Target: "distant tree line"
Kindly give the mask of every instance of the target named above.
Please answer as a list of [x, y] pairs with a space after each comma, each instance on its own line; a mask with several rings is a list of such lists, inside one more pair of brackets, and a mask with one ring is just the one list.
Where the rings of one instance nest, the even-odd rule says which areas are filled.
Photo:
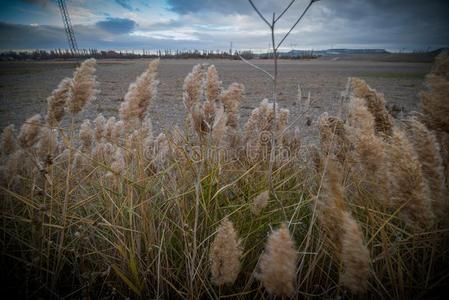
[[[0, 61], [12, 61], [35, 60], [66, 59], [80, 59], [88, 57], [92, 57], [98, 59], [129, 59], [152, 58], [177, 59], [199, 58], [206, 59], [232, 59], [237, 60], [240, 56], [246, 59], [260, 58], [261, 59], [268, 59], [272, 57], [270, 53], [255, 54], [252, 50], [238, 51], [202, 50], [164, 50], [150, 51], [144, 49], [140, 51], [134, 50], [119, 51], [109, 50], [108, 51], [93, 49], [82, 49], [75, 52], [65, 49], [56, 49], [52, 50], [14, 51], [8, 51], [0, 52]], [[284, 58], [315, 58], [312, 51], [310, 54], [304, 54], [293, 56], [281, 56]]]

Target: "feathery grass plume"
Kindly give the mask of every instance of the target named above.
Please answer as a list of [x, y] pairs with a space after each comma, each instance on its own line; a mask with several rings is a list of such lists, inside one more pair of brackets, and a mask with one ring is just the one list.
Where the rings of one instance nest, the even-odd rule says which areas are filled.
[[297, 126], [292, 130], [288, 130], [284, 135], [282, 140], [283, 146], [290, 152], [288, 152], [291, 159], [295, 158], [298, 155], [301, 148], [301, 135], [300, 130], [298, 126]]
[[54, 156], [58, 148], [57, 133], [58, 132], [53, 129], [45, 127], [41, 128], [41, 130], [39, 140], [37, 144], [37, 153], [40, 159], [43, 161]]
[[115, 149], [115, 148], [111, 143], [107, 142], [97, 142], [95, 146], [92, 150], [92, 155], [94, 160], [99, 162], [102, 164], [108, 165], [112, 163], [114, 157]]
[[[201, 137], [207, 132], [211, 130], [213, 120], [211, 115], [215, 113], [215, 107], [210, 106], [215, 103], [206, 104], [201, 102], [204, 95], [204, 87], [206, 84], [204, 65], [198, 64], [193, 67], [192, 72], [188, 74], [184, 81], [183, 88], [183, 101], [189, 116], [189, 122], [195, 132]], [[209, 115], [208, 121], [205, 114]]]
[[433, 212], [442, 219], [447, 218], [448, 212], [448, 202], [446, 201], [447, 193], [445, 186], [444, 168], [443, 168], [439, 145], [434, 134], [426, 128], [424, 124], [423, 124], [415, 118], [409, 118], [406, 123], [407, 127], [407, 132], [411, 142], [413, 145], [420, 162], [423, 177], [428, 186], [431, 199]]
[[217, 71], [214, 65], [212, 65], [208, 67], [206, 75], [206, 89], [205, 93], [207, 101], [212, 102], [214, 102], [218, 100], [218, 96], [220, 95], [221, 91], [221, 81], [219, 80], [219, 76]]
[[374, 117], [369, 111], [367, 107], [364, 99], [356, 97], [350, 96], [350, 101], [348, 105], [348, 122], [351, 127], [359, 130], [366, 134], [375, 133], [375, 122]]
[[87, 103], [94, 100], [98, 91], [96, 90], [97, 84], [95, 74], [96, 60], [92, 58], [86, 60], [78, 67], [74, 73], [72, 81], [71, 92], [71, 96], [68, 100], [67, 105], [68, 111], [72, 114], [76, 114], [80, 112]]
[[6, 180], [10, 182], [15, 180], [16, 175], [20, 174], [22, 170], [23, 170], [25, 165], [25, 161], [27, 161], [25, 153], [23, 149], [18, 149], [18, 150], [11, 154], [5, 164], [5, 173], [7, 176]]
[[384, 135], [391, 136], [394, 124], [392, 118], [388, 112], [385, 105], [385, 100], [383, 94], [377, 92], [376, 90], [369, 87], [365, 81], [361, 79], [353, 77], [351, 80], [352, 95], [359, 98], [363, 98], [366, 102], [368, 109], [374, 117], [375, 121], [375, 125], [376, 133]]
[[426, 75], [426, 83], [429, 90], [421, 92], [421, 104], [424, 115], [424, 122], [430, 129], [442, 131], [449, 133], [449, 107], [448, 103], [449, 95], [449, 53], [442, 53], [436, 57], [435, 64], [430, 74]]
[[153, 135], [152, 124], [150, 118], [146, 117], [143, 121], [141, 127], [135, 130], [130, 134], [126, 137], [125, 142], [126, 148], [133, 151], [128, 152], [132, 155], [132, 152], [136, 151], [137, 149], [141, 149], [147, 158], [151, 158], [153, 154], [152, 151], [153, 139], [154, 139]]
[[432, 223], [434, 216], [431, 207], [431, 202], [423, 176], [421, 169], [421, 165], [411, 143], [404, 133], [397, 128], [395, 128], [390, 142], [387, 148], [388, 160], [391, 183], [391, 197], [392, 205], [396, 208], [402, 207], [400, 214], [408, 224], [417, 228], [424, 228]]
[[203, 105], [203, 110], [205, 118], [206, 123], [212, 125], [212, 122], [214, 122], [215, 110], [215, 104], [221, 91], [221, 83], [219, 79], [218, 73], [214, 65], [208, 67], [206, 74], [205, 91], [206, 100]]
[[340, 237], [342, 233], [340, 224], [342, 224], [343, 214], [346, 209], [346, 204], [344, 198], [344, 189], [341, 182], [342, 180], [342, 176], [339, 164], [328, 156], [327, 161], [327, 165], [324, 161], [323, 180], [319, 194], [314, 198], [316, 210], [316, 214], [319, 222], [329, 236], [331, 241], [336, 245], [337, 249], [340, 249]]
[[90, 152], [92, 148], [92, 146], [94, 142], [94, 137], [95, 133], [92, 127], [91, 121], [87, 119], [85, 120], [84, 120], [80, 127], [79, 133], [79, 137], [81, 145], [81, 150], [85, 152]]
[[342, 227], [341, 246], [342, 246], [341, 253], [341, 258], [344, 268], [343, 274], [340, 274], [340, 281], [342, 285], [350, 289], [353, 294], [360, 294], [367, 291], [370, 271], [369, 269], [370, 259], [370, 254], [363, 241], [363, 235], [360, 226], [354, 219], [349, 212], [344, 212], [341, 227]]
[[250, 207], [251, 212], [255, 215], [259, 215], [262, 210], [268, 205], [269, 196], [269, 192], [268, 190], [261, 193], [256, 197], [254, 199]]
[[124, 157], [123, 152], [124, 151], [120, 148], [117, 148], [113, 156], [113, 161], [111, 165], [111, 171], [114, 175], [118, 176], [122, 174], [123, 174], [124, 171], [126, 166]]
[[276, 124], [274, 124], [274, 105], [267, 100], [269, 99], [264, 99], [259, 106], [252, 111], [250, 116], [244, 127], [244, 142], [256, 148], [263, 146], [269, 146], [271, 143], [271, 139], [264, 139], [267, 137], [264, 133], [271, 133], [271, 129], [274, 128], [276, 138], [280, 138], [280, 135], [286, 127], [288, 120], [289, 111], [286, 109], [281, 109], [276, 105], [276, 113], [278, 117], [276, 119]]
[[209, 256], [212, 279], [213, 283], [217, 285], [222, 285], [227, 284], [232, 285], [236, 280], [240, 270], [240, 258], [242, 254], [242, 251], [237, 232], [235, 231], [233, 223], [226, 216], [221, 222], [210, 248]]
[[260, 272], [256, 274], [256, 278], [261, 281], [266, 290], [271, 294], [284, 297], [291, 297], [295, 294], [296, 272], [296, 266], [298, 257], [298, 253], [296, 249], [288, 228], [286, 224], [282, 224], [279, 229], [274, 231], [269, 235], [264, 252], [260, 258], [259, 263]]
[[156, 78], [157, 74], [157, 70], [159, 63], [159, 59], [155, 59], [150, 62], [146, 71], [139, 76], [134, 83], [130, 84], [127, 92], [124, 98], [124, 102], [121, 103], [119, 111], [120, 117], [125, 123], [127, 127], [134, 127], [138, 121], [143, 121], [147, 113], [150, 102], [156, 98], [157, 94], [157, 89], [159, 82]]
[[98, 143], [99, 142], [105, 137], [106, 129], [106, 123], [107, 121], [105, 117], [100, 113], [95, 119], [94, 121], [95, 127], [95, 139]]
[[184, 104], [188, 111], [193, 111], [195, 107], [200, 101], [200, 99], [204, 82], [204, 65], [198, 64], [193, 67], [192, 72], [187, 75], [184, 81], [183, 88], [183, 100]]
[[18, 136], [18, 144], [23, 148], [28, 148], [33, 146], [37, 141], [39, 137], [40, 130], [42, 118], [40, 114], [37, 114], [27, 119], [22, 126]]
[[12, 123], [10, 125], [4, 128], [1, 137], [0, 142], [1, 140], [0, 152], [1, 150], [2, 155], [8, 155], [14, 152], [17, 148], [17, 144], [16, 140], [14, 136], [15, 127]]
[[125, 129], [125, 125], [124, 121], [120, 120], [116, 122], [115, 123], [111, 131], [111, 135], [110, 135], [112, 143], [119, 144], [120, 140], [120, 139], [124, 133]]
[[110, 142], [112, 141], [112, 132], [114, 129], [116, 121], [116, 118], [113, 116], [111, 116], [106, 122], [105, 126], [104, 135], [105, 139]]
[[164, 133], [160, 133], [156, 138], [154, 141], [154, 146], [153, 150], [154, 164], [155, 164], [157, 168], [163, 169], [168, 158], [169, 152], [170, 154], [170, 149], [168, 141], [166, 136]]
[[212, 125], [212, 137], [213, 141], [217, 144], [223, 143], [223, 139], [227, 131], [227, 125], [226, 127], [227, 120], [227, 116], [224, 111], [224, 107], [220, 102], [216, 107], [214, 118], [214, 122]]
[[320, 134], [320, 144], [321, 150], [324, 156], [333, 155], [337, 158], [339, 162], [343, 164], [345, 162], [348, 151], [349, 151], [350, 145], [344, 125], [343, 121], [336, 117], [329, 117], [326, 112], [321, 114], [318, 120], [318, 126]]
[[227, 115], [227, 123], [226, 125], [232, 128], [237, 129], [239, 124], [239, 116], [240, 118], [239, 109], [241, 103], [244, 99], [245, 92], [245, 88], [243, 84], [233, 83], [219, 95], [219, 100], [223, 103], [225, 107], [225, 111]]
[[72, 95], [72, 79], [66, 78], [61, 81], [56, 89], [52, 92], [51, 96], [47, 98], [47, 114], [46, 119], [48, 124], [52, 127], [57, 127], [64, 116], [66, 103], [71, 99]]
[[384, 140], [375, 134], [374, 121], [374, 117], [368, 110], [363, 99], [354, 97], [350, 97], [348, 113], [348, 119], [349, 125], [346, 131], [350, 142], [354, 147], [353, 152], [354, 154], [352, 158], [354, 163], [352, 167], [356, 177], [362, 180], [365, 188], [371, 196], [377, 199], [380, 204], [388, 205], [389, 200], [388, 189], [388, 171], [386, 163], [386, 152]]

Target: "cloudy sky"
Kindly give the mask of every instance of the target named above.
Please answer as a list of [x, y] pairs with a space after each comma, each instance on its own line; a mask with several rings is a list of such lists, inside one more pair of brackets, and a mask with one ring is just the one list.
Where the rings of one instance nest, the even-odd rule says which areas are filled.
[[[262, 50], [268, 48], [270, 37], [268, 28], [259, 18], [246, 0], [66, 0], [79, 47], [84, 48], [113, 49], [121, 50], [126, 49], [201, 49], [228, 49], [232, 40], [234, 49], [251, 49]], [[284, 49], [371, 48], [384, 48], [392, 50], [404, 49], [408, 50], [447, 47], [449, 43], [449, 0], [322, 0], [315, 3], [284, 45]], [[0, 49], [40, 49], [67, 48], [67, 43], [58, 6], [56, 0], [0, 0]], [[277, 26], [278, 39], [282, 37], [298, 15], [305, 7], [309, 0], [297, 0]], [[253, 0], [263, 14], [270, 20], [273, 12], [280, 13], [291, 0]]]

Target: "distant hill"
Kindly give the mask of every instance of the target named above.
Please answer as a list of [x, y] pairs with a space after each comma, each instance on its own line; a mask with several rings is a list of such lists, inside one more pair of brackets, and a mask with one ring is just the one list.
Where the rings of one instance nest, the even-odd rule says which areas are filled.
[[398, 53], [390, 52], [384, 49], [350, 49], [340, 48], [342, 49], [312, 50], [292, 50], [288, 52], [279, 53], [279, 56], [283, 58], [315, 58], [320, 57], [320, 59], [341, 60], [366, 60], [371, 61], [402, 62], [433, 62], [435, 57], [436, 56], [443, 51], [449, 51], [449, 48], [441, 48], [430, 52]]
[[389, 52], [384, 49], [348, 49], [343, 48], [339, 49], [316, 50], [293, 50], [286, 52], [278, 53], [282, 57], [292, 57], [313, 56], [325, 56], [355, 54], [384, 54]]

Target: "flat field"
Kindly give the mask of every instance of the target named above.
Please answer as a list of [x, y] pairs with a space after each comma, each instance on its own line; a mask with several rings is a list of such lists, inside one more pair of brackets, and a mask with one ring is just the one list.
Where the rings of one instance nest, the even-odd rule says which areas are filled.
[[[281, 60], [279, 67], [279, 102], [282, 107], [289, 108], [291, 112], [291, 120], [295, 119], [297, 108], [295, 104], [297, 97], [297, 87], [299, 83], [304, 97], [310, 92], [315, 104], [311, 113], [312, 120], [324, 111], [335, 113], [338, 109], [340, 92], [344, 90], [348, 77], [360, 77], [366, 80], [370, 86], [384, 93], [388, 103], [404, 108], [406, 112], [419, 110], [419, 91], [423, 89], [424, 75], [430, 71], [431, 64], [423, 63], [327, 60], [318, 59], [303, 61]], [[158, 99], [151, 104], [150, 112], [155, 131], [158, 132], [175, 124], [182, 124], [185, 116], [182, 98], [182, 87], [185, 76], [189, 73], [194, 65], [200, 63], [215, 64], [225, 87], [233, 82], [243, 83], [246, 88], [246, 99], [241, 108], [242, 123], [246, 120], [252, 110], [262, 99], [271, 97], [271, 80], [264, 74], [241, 61], [219, 60], [187, 60], [161, 60], [158, 77], [160, 81]], [[79, 63], [72, 61], [48, 61], [46, 62], [0, 62], [0, 127], [2, 128], [13, 122], [18, 127], [27, 118], [36, 113], [46, 113], [46, 99], [57, 85], [60, 80], [71, 75]], [[101, 92], [97, 100], [87, 106], [80, 119], [91, 118], [101, 112], [106, 116], [117, 115], [118, 107], [130, 84], [146, 67], [148, 60], [99, 60], [97, 68], [97, 77]], [[272, 71], [272, 62], [268, 60], [252, 60], [252, 62]]]

